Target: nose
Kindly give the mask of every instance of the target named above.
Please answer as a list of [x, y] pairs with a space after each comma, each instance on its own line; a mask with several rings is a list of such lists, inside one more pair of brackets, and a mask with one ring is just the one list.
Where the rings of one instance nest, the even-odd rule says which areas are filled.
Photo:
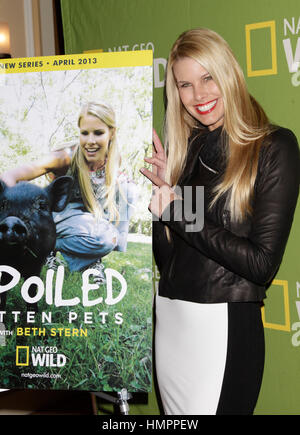
[[0, 223], [0, 240], [3, 240], [9, 243], [20, 243], [26, 240], [28, 236], [28, 231], [26, 226], [20, 218], [12, 216], [9, 216]]
[[95, 135], [92, 133], [91, 132], [88, 136], [87, 143], [90, 144], [94, 144], [96, 142], [95, 139]]
[[206, 100], [208, 93], [205, 86], [201, 83], [197, 83], [194, 87], [194, 99], [199, 102], [204, 101]]

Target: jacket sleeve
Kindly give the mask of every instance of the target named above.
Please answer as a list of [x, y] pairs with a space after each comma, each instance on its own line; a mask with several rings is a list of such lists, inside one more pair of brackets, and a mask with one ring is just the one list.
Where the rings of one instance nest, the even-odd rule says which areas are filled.
[[[253, 206], [252, 225], [250, 234], [247, 238], [241, 237], [205, 218], [203, 230], [196, 232], [186, 232], [185, 227], [191, 222], [186, 222], [184, 218], [178, 222], [177, 213], [183, 205], [177, 202], [182, 200], [174, 200], [163, 213], [161, 219], [173, 231], [190, 245], [232, 272], [260, 285], [265, 285], [272, 280], [281, 262], [292, 224], [299, 191], [300, 160], [298, 143], [292, 132], [286, 129], [281, 129], [273, 134], [272, 142], [264, 148], [259, 164], [255, 198]], [[164, 217], [169, 217], [165, 221]]]

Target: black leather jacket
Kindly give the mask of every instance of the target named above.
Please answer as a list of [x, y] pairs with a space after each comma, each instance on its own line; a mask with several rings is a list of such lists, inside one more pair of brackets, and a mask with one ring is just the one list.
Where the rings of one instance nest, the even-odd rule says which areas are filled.
[[[212, 209], [207, 209], [212, 195], [212, 189], [218, 181], [224, 170], [217, 157], [222, 150], [220, 128], [198, 138], [190, 143], [186, 165], [182, 176], [178, 183], [180, 186], [195, 185], [203, 185], [205, 194], [205, 213], [203, 229], [197, 232], [186, 232], [186, 219], [176, 221], [176, 204], [178, 200], [173, 201], [165, 210], [160, 220], [153, 222], [153, 245], [154, 257], [160, 273], [159, 296], [201, 303], [261, 301], [265, 298], [267, 288], [272, 281], [280, 265], [291, 228], [299, 191], [300, 169], [299, 147], [296, 138], [290, 130], [279, 128], [271, 134], [266, 144], [261, 148], [252, 204], [253, 208], [252, 216], [241, 223], [231, 222], [230, 213], [226, 206], [226, 198], [221, 198]], [[171, 243], [166, 239], [165, 224], [170, 229]], [[202, 163], [199, 158], [200, 152]]]

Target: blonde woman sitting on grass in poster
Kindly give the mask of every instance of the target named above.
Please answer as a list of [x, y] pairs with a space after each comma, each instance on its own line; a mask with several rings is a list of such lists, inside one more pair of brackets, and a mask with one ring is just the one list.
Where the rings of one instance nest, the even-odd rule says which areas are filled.
[[[94, 282], [102, 284], [105, 280], [101, 258], [114, 250], [126, 251], [129, 221], [137, 194], [136, 184], [129, 182], [126, 176], [120, 173], [120, 156], [116, 136], [115, 112], [108, 105], [90, 102], [82, 108], [78, 121], [80, 136], [79, 144], [74, 146], [49, 153], [42, 161], [17, 167], [2, 174], [1, 178], [7, 185], [12, 186], [21, 181], [34, 179], [45, 174], [52, 174], [56, 177], [68, 174], [73, 176], [74, 182], [69, 203], [62, 212], [54, 214], [57, 235], [56, 250], [61, 252], [71, 271], [80, 271], [90, 268], [98, 270], [98, 276], [94, 278]], [[48, 260], [48, 267], [57, 267], [58, 260], [54, 252]]]

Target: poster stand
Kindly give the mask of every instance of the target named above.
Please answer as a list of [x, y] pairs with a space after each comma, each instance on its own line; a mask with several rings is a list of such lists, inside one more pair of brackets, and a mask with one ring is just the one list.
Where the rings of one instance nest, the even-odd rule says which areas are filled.
[[119, 392], [118, 393], [117, 392], [118, 396], [117, 398], [109, 395], [109, 394], [97, 392], [92, 392], [95, 396], [99, 397], [117, 405], [119, 405], [121, 414], [124, 415], [129, 415], [129, 407], [128, 400], [132, 398], [132, 394], [128, 392], [126, 388], [124, 388]]

